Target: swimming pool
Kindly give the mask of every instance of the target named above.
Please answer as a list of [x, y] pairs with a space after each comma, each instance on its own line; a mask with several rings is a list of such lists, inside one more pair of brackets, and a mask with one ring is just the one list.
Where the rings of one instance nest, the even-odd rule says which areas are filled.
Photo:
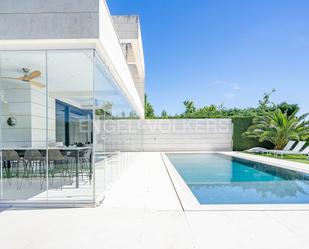
[[254, 162], [218, 154], [175, 154], [169, 153], [167, 156], [200, 204], [309, 204], [309, 175], [304, 173], [294, 171], [278, 167]]

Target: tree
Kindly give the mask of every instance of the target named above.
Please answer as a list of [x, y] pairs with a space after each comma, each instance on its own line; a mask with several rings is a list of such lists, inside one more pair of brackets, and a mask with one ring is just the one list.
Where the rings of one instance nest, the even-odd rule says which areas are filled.
[[290, 104], [286, 102], [283, 102], [279, 104], [278, 103], [277, 108], [282, 109], [280, 110], [284, 113], [286, 112], [288, 116], [292, 115], [295, 111], [299, 111], [300, 109], [298, 105], [296, 104]]
[[206, 118], [218, 116], [222, 115], [221, 109], [220, 111], [216, 106], [212, 104], [212, 105], [201, 107], [203, 108], [198, 108], [195, 112], [195, 116], [201, 118]]
[[193, 114], [196, 110], [196, 108], [193, 101], [186, 100], [186, 101], [183, 102], [183, 103], [185, 106], [185, 111], [184, 115], [186, 116], [189, 116]]
[[261, 111], [265, 110], [268, 110], [275, 106], [274, 103], [271, 103], [270, 100], [271, 95], [276, 92], [276, 89], [272, 89], [272, 91], [267, 93], [264, 93], [264, 95], [262, 99], [263, 100], [259, 100], [259, 104], [258, 109], [263, 110]]
[[161, 117], [162, 118], [167, 119], [168, 117], [168, 115], [166, 111], [164, 110], [162, 110]]
[[147, 95], [145, 93], [145, 118], [155, 118], [154, 108], [153, 107], [148, 101]]
[[113, 104], [109, 102], [105, 103], [104, 103], [101, 108], [99, 108], [95, 110], [95, 114], [97, 119], [101, 119], [102, 120], [112, 118], [112, 114]]
[[243, 133], [243, 136], [256, 139], [260, 142], [268, 141], [274, 145], [275, 149], [283, 149], [289, 140], [309, 140], [309, 121], [306, 121], [306, 117], [308, 116], [308, 113], [303, 115], [299, 117], [296, 116], [298, 111], [297, 110], [290, 115], [287, 114], [287, 112], [283, 112], [279, 107], [275, 111], [265, 111], [265, 110], [253, 119], [253, 125], [248, 128], [247, 132]]

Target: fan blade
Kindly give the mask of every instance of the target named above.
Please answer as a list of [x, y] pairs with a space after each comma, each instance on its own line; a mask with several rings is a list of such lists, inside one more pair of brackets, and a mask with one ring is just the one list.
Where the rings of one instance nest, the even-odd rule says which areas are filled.
[[19, 80], [19, 81], [23, 80], [24, 77], [15, 78], [13, 77], [0, 77], [0, 79], [4, 79], [13, 80]]
[[29, 83], [33, 85], [34, 86], [41, 88], [45, 88], [46, 86], [44, 84], [37, 81], [30, 80]]
[[31, 72], [28, 76], [24, 77], [25, 78], [29, 80], [40, 77], [41, 76], [41, 72], [39, 71], [35, 71]]

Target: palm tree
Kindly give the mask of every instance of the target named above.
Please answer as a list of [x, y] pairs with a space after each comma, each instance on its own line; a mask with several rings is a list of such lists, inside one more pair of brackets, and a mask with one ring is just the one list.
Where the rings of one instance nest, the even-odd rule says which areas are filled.
[[264, 142], [267, 141], [271, 143], [275, 146], [275, 149], [283, 149], [289, 140], [309, 140], [309, 121], [305, 120], [309, 113], [302, 115], [299, 117], [296, 116], [298, 110], [296, 110], [290, 115], [286, 112], [281, 112], [283, 111], [279, 108], [273, 111], [264, 111], [258, 116], [253, 119], [253, 125], [248, 128], [247, 132], [243, 133], [243, 136], [256, 139], [260, 142]]

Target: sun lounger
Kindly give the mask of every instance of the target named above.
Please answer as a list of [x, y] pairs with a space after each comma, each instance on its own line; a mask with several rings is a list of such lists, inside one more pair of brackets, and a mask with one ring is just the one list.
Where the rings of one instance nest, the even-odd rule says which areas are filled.
[[276, 152], [277, 155], [281, 155], [282, 158], [284, 154], [285, 155], [309, 155], [309, 146], [307, 146], [304, 150], [300, 151], [286, 151]]
[[[297, 142], [292, 140], [288, 142], [285, 147], [281, 150], [269, 150], [265, 149], [265, 150], [261, 152], [263, 153], [267, 153], [267, 154], [271, 153], [275, 154], [278, 151], [291, 151], [291, 149], [295, 143], [295, 142]], [[297, 147], [299, 143], [295, 146], [295, 148]], [[303, 143], [302, 147], [304, 145]], [[301, 149], [300, 147], [299, 151]]]
[[[306, 143], [305, 141], [300, 141], [294, 148], [293, 150], [289, 151], [276, 150], [273, 152], [275, 156], [277, 155], [281, 155], [281, 158], [283, 158], [283, 154], [292, 154], [299, 153], [303, 147]], [[287, 152], [289, 153], [286, 153]]]

